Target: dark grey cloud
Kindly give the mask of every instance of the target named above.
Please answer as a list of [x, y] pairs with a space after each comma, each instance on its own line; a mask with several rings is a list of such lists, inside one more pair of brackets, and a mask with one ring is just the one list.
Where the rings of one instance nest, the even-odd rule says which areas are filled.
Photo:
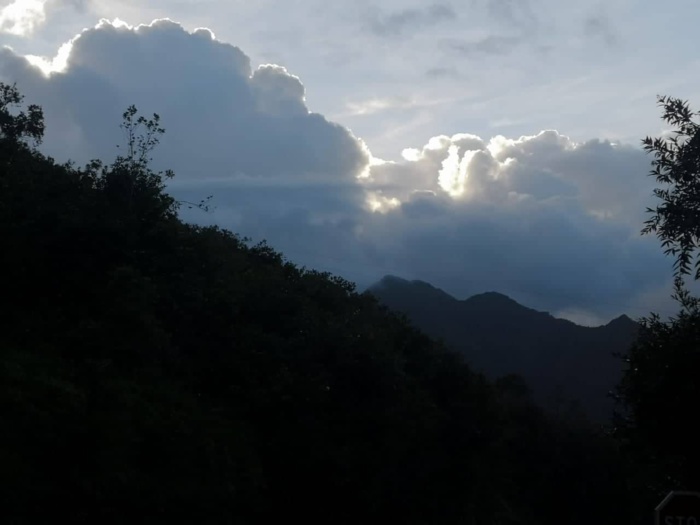
[[459, 72], [456, 68], [450, 67], [432, 67], [425, 71], [425, 76], [432, 78], [454, 78], [452, 79], [462, 78]]
[[509, 54], [523, 42], [523, 38], [519, 36], [507, 36], [491, 35], [481, 39], [472, 41], [452, 39], [444, 41], [445, 47], [454, 53], [466, 56], [477, 56], [484, 55], [489, 56]]
[[647, 158], [641, 150], [596, 140], [578, 144], [552, 130], [528, 137], [484, 139], [470, 134], [432, 137], [423, 148], [404, 150], [404, 161], [386, 162], [371, 158], [364, 144], [343, 127], [308, 109], [303, 82], [278, 65], [252, 66], [244, 51], [215, 39], [208, 30], [189, 32], [173, 22], [162, 20], [139, 28], [117, 27], [105, 22], [81, 34], [74, 42], [65, 71], [46, 76], [8, 48], [0, 50], [0, 81], [16, 82], [28, 101], [43, 105], [48, 126], [44, 149], [59, 160], [113, 157], [123, 139], [118, 126], [123, 110], [133, 102], [145, 113], [158, 112], [167, 131], [154, 157], [155, 168], [175, 168], [176, 176], [169, 189], [178, 198], [194, 202], [213, 194], [213, 213], [183, 209], [183, 218], [202, 223], [214, 223], [258, 240], [265, 239], [296, 263], [338, 273], [365, 286], [387, 273], [429, 281], [460, 297], [488, 290], [502, 291], [529, 305], [556, 313], [571, 311], [606, 319], [643, 305], [646, 309], [671, 270], [654, 239], [640, 239], [638, 234], [651, 191]]
[[601, 40], [607, 45], [611, 47], [617, 44], [619, 40], [616, 32], [609, 17], [603, 14], [596, 14], [587, 17], [584, 21], [583, 26], [584, 34], [589, 37]]
[[526, 0], [487, 0], [489, 13], [496, 18], [507, 21], [519, 25], [534, 25], [538, 22], [535, 14], [530, 1]]
[[529, 44], [537, 46], [537, 38], [542, 26], [540, 18], [536, 13], [530, 0], [471, 0], [472, 8], [483, 11], [491, 20], [491, 24], [484, 24], [485, 27], [493, 27], [498, 29], [482, 37], [473, 39], [459, 38], [450, 38], [442, 41], [442, 46], [452, 53], [470, 57], [487, 56], [502, 56], [507, 55], [524, 45]]
[[78, 11], [79, 12], [84, 12], [93, 4], [93, 0], [48, 0], [47, 5], [47, 9], [64, 7], [69, 7]]
[[500, 24], [509, 24], [527, 32], [532, 32], [536, 30], [540, 24], [539, 18], [534, 8], [532, 0], [472, 0], [471, 3], [472, 8], [483, 9], [492, 19]]
[[384, 37], [392, 37], [401, 35], [407, 32], [411, 32], [440, 23], [446, 20], [450, 20], [456, 18], [457, 14], [449, 4], [437, 3], [424, 8], [412, 8], [386, 13], [378, 9], [374, 10], [368, 14], [366, 19], [367, 27], [370, 31], [376, 35]]
[[469, 57], [476, 57], [483, 56], [487, 57], [508, 55], [517, 49], [527, 45], [536, 50], [541, 46], [538, 42], [544, 34], [542, 21], [536, 12], [530, 0], [471, 0], [471, 6], [475, 13], [480, 13], [485, 19], [481, 29], [490, 29], [490, 34], [473, 38], [446, 38], [441, 41], [442, 47], [451, 53]]

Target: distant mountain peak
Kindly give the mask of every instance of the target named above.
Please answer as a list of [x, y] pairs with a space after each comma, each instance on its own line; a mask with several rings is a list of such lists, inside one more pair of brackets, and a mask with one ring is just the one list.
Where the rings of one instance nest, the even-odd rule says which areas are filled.
[[374, 291], [384, 295], [388, 292], [391, 293], [408, 294], [413, 297], [420, 296], [423, 301], [436, 300], [455, 302], [458, 300], [446, 292], [424, 281], [418, 280], [409, 280], [392, 275], [385, 275], [381, 280], [368, 288], [370, 292]]
[[372, 288], [380, 286], [389, 286], [399, 284], [409, 284], [408, 280], [401, 278], [397, 276], [388, 274], [383, 277], [376, 283], [372, 287]]
[[515, 303], [520, 304], [508, 296], [504, 294], [498, 292], [492, 291], [488, 291], [490, 292], [485, 292], [471, 296], [465, 301], [479, 301], [481, 302], [486, 301], [492, 303], [511, 304]]
[[542, 315], [550, 317], [546, 312], [540, 312], [525, 306], [508, 296], [498, 292], [491, 291], [474, 295], [462, 301], [464, 305], [484, 311], [491, 311], [498, 315]]
[[604, 326], [609, 327], [638, 326], [638, 323], [625, 314], [623, 314], [612, 320]]

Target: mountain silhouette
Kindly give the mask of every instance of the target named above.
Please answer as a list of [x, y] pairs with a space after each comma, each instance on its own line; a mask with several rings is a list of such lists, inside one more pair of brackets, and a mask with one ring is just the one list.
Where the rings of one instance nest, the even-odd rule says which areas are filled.
[[386, 276], [367, 289], [390, 309], [403, 313], [420, 329], [429, 335], [443, 340], [447, 345], [461, 353], [475, 370], [493, 378], [516, 374], [522, 376], [531, 388], [534, 399], [547, 408], [558, 410], [581, 409], [588, 417], [601, 421], [609, 419], [615, 406], [609, 395], [621, 377], [623, 362], [613, 354], [625, 352], [636, 336], [639, 325], [624, 314], [601, 327], [585, 327], [524, 306], [505, 295], [495, 292], [482, 293], [462, 301], [423, 281], [410, 281], [394, 276]]

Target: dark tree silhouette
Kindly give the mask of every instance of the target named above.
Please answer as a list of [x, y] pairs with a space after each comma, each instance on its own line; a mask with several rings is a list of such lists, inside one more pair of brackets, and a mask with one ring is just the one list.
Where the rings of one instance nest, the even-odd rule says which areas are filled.
[[15, 142], [25, 142], [30, 140], [37, 144], [41, 143], [44, 131], [43, 111], [38, 105], [29, 105], [25, 111], [15, 112], [23, 100], [23, 96], [19, 92], [16, 85], [9, 85], [0, 83], [0, 137]]
[[681, 312], [667, 321], [654, 313], [643, 319], [639, 337], [625, 356], [626, 370], [617, 391], [621, 407], [616, 430], [631, 464], [633, 493], [638, 495], [639, 519], [649, 519], [654, 505], [670, 490], [700, 490], [700, 434], [695, 418], [700, 399], [700, 390], [697, 379], [700, 375], [700, 301], [692, 296], [685, 284], [686, 276], [700, 278], [700, 262], [697, 251], [700, 234], [700, 126], [693, 119], [698, 115], [691, 111], [687, 102], [675, 98], [659, 97], [658, 101], [663, 110], [663, 120], [675, 128], [670, 136], [643, 139], [644, 149], [653, 155], [651, 174], [660, 185], [653, 193], [662, 201], [655, 208], [646, 210], [653, 215], [646, 222], [642, 234], [656, 233], [665, 253], [674, 257], [674, 295]]

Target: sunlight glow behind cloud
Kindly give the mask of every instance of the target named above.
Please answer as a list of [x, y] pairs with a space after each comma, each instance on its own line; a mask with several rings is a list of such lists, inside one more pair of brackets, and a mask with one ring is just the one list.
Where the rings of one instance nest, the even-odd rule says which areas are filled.
[[25, 55], [25, 57], [29, 63], [38, 68], [47, 76], [53, 73], [65, 71], [73, 45], [74, 39], [61, 45], [55, 57], [51, 59], [44, 57], [33, 55]]
[[453, 197], [458, 197], [464, 193], [468, 176], [468, 172], [469, 164], [477, 152], [473, 151], [466, 152], [462, 159], [459, 158], [459, 148], [455, 145], [451, 145], [448, 150], [448, 154], [443, 163], [438, 175], [438, 181], [440, 186]]
[[[56, 73], [64, 72], [67, 68], [72, 49], [76, 41], [80, 38], [82, 32], [60, 46], [56, 55], [52, 58], [29, 54], [25, 56], [26, 60], [32, 65], [38, 68], [46, 76]], [[94, 26], [94, 29], [99, 29], [107, 27], [112, 27], [116, 29], [126, 29], [131, 31], [138, 28], [118, 18], [112, 20], [102, 19]], [[213, 37], [213, 33], [207, 31], [207, 33]], [[202, 31], [202, 29], [198, 29], [194, 32]], [[32, 3], [35, 0], [27, 0]]]
[[367, 202], [370, 212], [387, 213], [392, 210], [397, 208], [402, 204], [397, 198], [388, 198], [377, 192], [369, 192], [367, 198]]

